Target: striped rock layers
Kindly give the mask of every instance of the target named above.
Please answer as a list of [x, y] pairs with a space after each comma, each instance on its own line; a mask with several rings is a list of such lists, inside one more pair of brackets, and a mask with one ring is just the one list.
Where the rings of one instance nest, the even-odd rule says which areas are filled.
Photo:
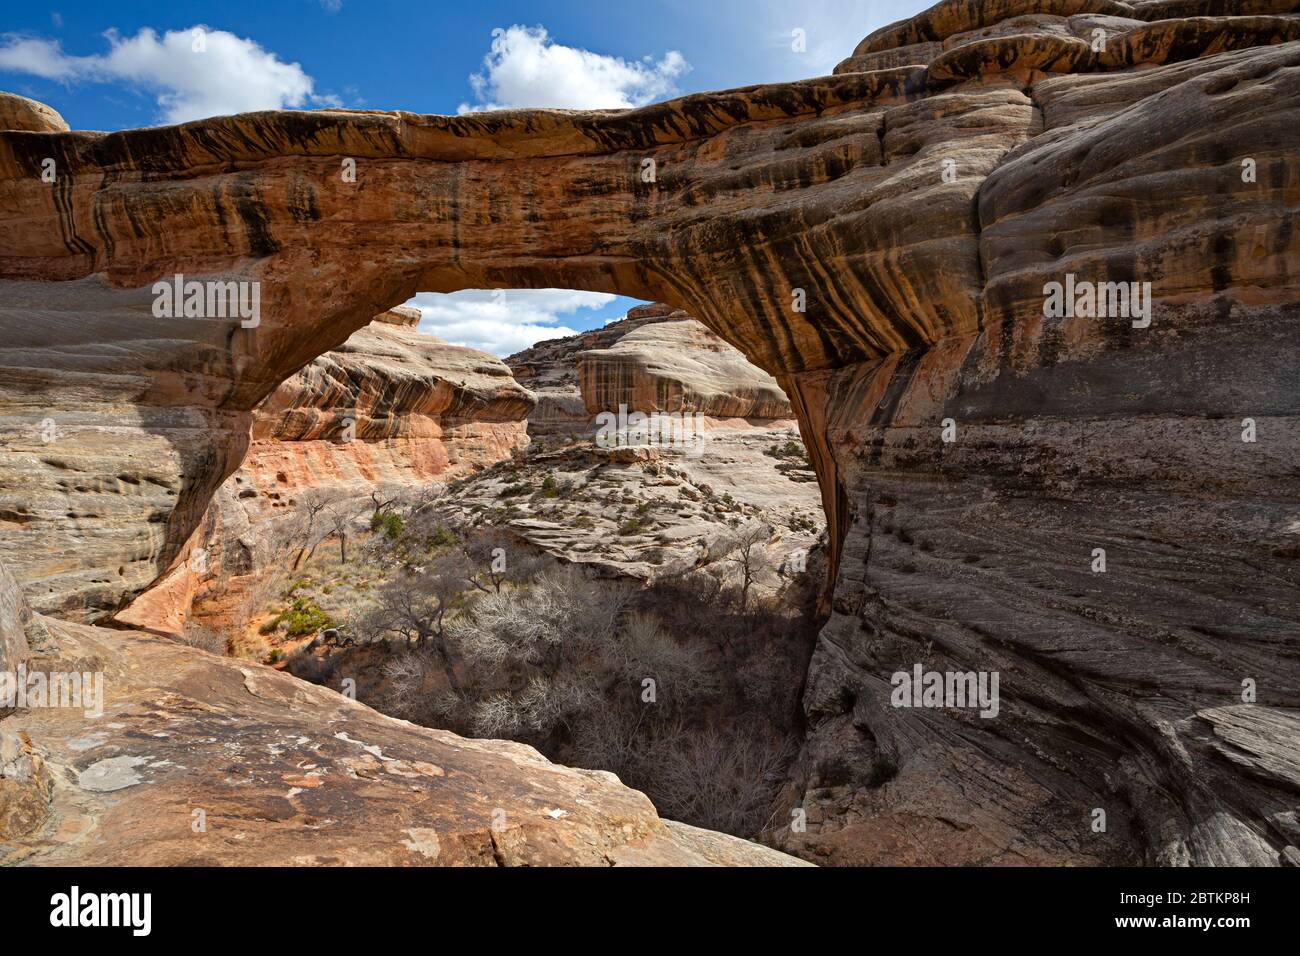
[[[684, 309], [776, 378], [790, 396], [818, 473], [832, 535], [827, 624], [808, 678], [809, 737], [789, 802], [806, 810], [807, 830], [777, 835], [785, 846], [831, 861], [1279, 863], [1295, 859], [1300, 608], [1296, 269], [1300, 261], [1300, 48], [1290, 1], [952, 0], [870, 36], [833, 77], [686, 97], [628, 112], [509, 111], [449, 118], [394, 112], [269, 112], [112, 134], [18, 130], [0, 133], [0, 441], [0, 553], [35, 604], [89, 615], [124, 603], [168, 568], [245, 450], [251, 410], [292, 373], [416, 290], [551, 286], [623, 293]], [[930, 671], [1001, 674], [998, 717], [961, 709], [893, 706], [892, 675], [919, 665]], [[258, 283], [260, 320], [157, 317], [153, 283], [174, 277]], [[1136, 283], [1151, 310], [1139, 317], [1044, 307], [1051, 284]]]

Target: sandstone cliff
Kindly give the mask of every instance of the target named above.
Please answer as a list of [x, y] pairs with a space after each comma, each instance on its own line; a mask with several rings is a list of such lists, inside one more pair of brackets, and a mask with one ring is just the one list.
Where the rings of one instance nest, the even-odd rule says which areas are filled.
[[773, 377], [749, 363], [741, 353], [682, 312], [671, 320], [632, 330], [608, 348], [584, 350], [578, 357], [580, 388], [589, 413], [616, 412], [623, 406], [631, 411], [697, 414], [716, 418], [787, 419], [793, 417], [789, 401]]
[[[295, 370], [418, 289], [553, 286], [616, 292], [683, 308], [777, 379], [790, 397], [818, 474], [831, 534], [829, 617], [808, 677], [809, 743], [788, 800], [806, 810], [811, 826], [781, 843], [832, 862], [1103, 862], [1275, 864], [1297, 856], [1300, 565], [1297, 561], [1297, 268], [1300, 264], [1300, 45], [1291, 1], [950, 0], [867, 38], [834, 77], [701, 95], [625, 112], [510, 111], [448, 118], [374, 112], [265, 113], [113, 134], [16, 131], [0, 133], [1, 398], [5, 451], [0, 457], [0, 552], [39, 607], [72, 590], [84, 606], [114, 607], [151, 583], [184, 547], [217, 488], [242, 460], [252, 409]], [[152, 317], [150, 283], [173, 273], [261, 282], [261, 324]], [[1002, 674], [1000, 716], [891, 706], [891, 675], [914, 667]], [[1044, 313], [1047, 286], [1071, 281], [1150, 284], [1150, 316]], [[355, 158], [365, 190], [339, 177], [339, 157]], [[59, 170], [53, 185], [39, 175], [46, 158]]]
[[578, 357], [584, 350], [607, 348], [632, 331], [646, 324], [669, 321], [676, 312], [672, 307], [657, 303], [632, 308], [624, 318], [594, 330], [577, 335], [542, 341], [505, 359], [516, 379], [538, 397], [538, 404], [529, 417], [529, 435], [580, 434], [589, 429], [592, 419], [582, 395], [578, 373]]
[[633, 308], [624, 319], [579, 335], [545, 341], [505, 359], [518, 380], [538, 395], [538, 405], [529, 419], [530, 434], [581, 433], [590, 429], [595, 414], [625, 405], [629, 411], [697, 413], [718, 418], [792, 419], [791, 405], [774, 378], [748, 362], [745, 356], [682, 310], [658, 303]]

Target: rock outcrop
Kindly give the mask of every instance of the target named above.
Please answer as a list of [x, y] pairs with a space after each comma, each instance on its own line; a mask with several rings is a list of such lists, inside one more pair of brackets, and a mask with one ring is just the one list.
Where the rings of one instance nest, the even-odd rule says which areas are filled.
[[[11, 672], [28, 657], [29, 649], [26, 634], [26, 629], [31, 618], [31, 613], [16, 583], [5, 566], [0, 562], [0, 673]], [[5, 712], [4, 702], [0, 700], [0, 715]]]
[[[416, 290], [552, 286], [616, 292], [683, 308], [777, 379], [790, 397], [819, 477], [831, 533], [829, 617], [808, 677], [809, 741], [788, 800], [808, 810], [808, 832], [782, 835], [783, 845], [832, 862], [1102, 862], [1275, 864], [1295, 853], [1300, 610], [1297, 349], [1300, 56], [1290, 1], [951, 0], [869, 37], [834, 77], [695, 96], [624, 112], [509, 111], [447, 118], [376, 112], [273, 112], [119, 133], [0, 132], [0, 411], [0, 552], [38, 608], [73, 590], [87, 612], [117, 606], [154, 581], [184, 547], [217, 488], [241, 463], [252, 410], [293, 372]], [[260, 322], [153, 316], [151, 283], [174, 275], [260, 283]], [[955, 708], [891, 706], [893, 674], [925, 669], [1002, 675], [997, 718]], [[1050, 285], [1103, 284], [1104, 307], [1054, 308]], [[340, 175], [340, 157], [356, 162], [356, 183]]]
[[47, 105], [15, 94], [0, 92], [0, 130], [17, 130], [33, 132], [66, 132], [70, 127], [59, 113]]
[[580, 387], [588, 413], [629, 411], [697, 414], [716, 418], [789, 419], [793, 414], [789, 401], [773, 377], [754, 366], [738, 351], [682, 312], [669, 321], [651, 324], [630, 331], [607, 348], [585, 350], [577, 356]]
[[666, 321], [685, 315], [663, 303], [635, 306], [624, 318], [593, 330], [572, 336], [542, 341], [505, 359], [516, 379], [537, 396], [538, 403], [529, 417], [529, 435], [581, 434], [590, 428], [592, 418], [583, 399], [578, 372], [578, 356], [586, 350], [608, 348], [630, 332], [644, 325]]
[[791, 419], [794, 411], [775, 378], [748, 362], [745, 356], [683, 310], [657, 303], [631, 309], [625, 318], [595, 330], [564, 338], [544, 341], [505, 359], [517, 379], [538, 396], [538, 404], [529, 419], [530, 435], [581, 434], [591, 429], [596, 414], [625, 406], [629, 411], [701, 414], [716, 418]]
[[364, 496], [374, 486], [411, 486], [446, 475], [447, 479], [508, 457], [526, 442], [526, 420], [536, 401], [501, 361], [486, 353], [448, 343], [415, 330], [419, 311], [401, 307], [382, 314], [336, 349], [320, 357], [280, 385], [255, 411], [249, 453], [233, 478], [237, 497], [256, 498], [263, 513], [285, 507], [285, 493], [321, 488]]
[[[204, 865], [798, 865], [798, 860], [736, 838], [698, 832], [660, 821], [646, 796], [622, 786], [612, 774], [558, 767], [527, 746], [504, 741], [469, 740], [387, 717], [357, 702], [265, 667], [212, 655], [157, 637], [51, 620], [62, 656], [42, 663], [52, 670], [74, 666], [103, 674], [103, 716], [88, 722], [80, 708], [34, 708], [6, 720], [0, 744], [0, 863], [159, 866]], [[24, 786], [21, 822], [10, 797], [10, 766], [23, 768], [41, 784]]]
[[[539, 403], [529, 421], [530, 434], [561, 437], [527, 459], [460, 484], [451, 497], [472, 520], [502, 523], [521, 539], [565, 560], [596, 567], [607, 573], [648, 580], [693, 569], [734, 536], [737, 522], [760, 523], [772, 531], [772, 567], [806, 554], [824, 528], [788, 398], [774, 379], [684, 311], [657, 303], [633, 308], [624, 319], [578, 335], [546, 341], [506, 359], [517, 377], [538, 395]], [[628, 436], [654, 447], [615, 447], [563, 442], [563, 436], [597, 437], [600, 413], [620, 414], [661, 414], [685, 416], [681, 443], [648, 436]], [[547, 479], [554, 485], [549, 492], [538, 490]], [[618, 444], [617, 436], [605, 435], [606, 445]]]

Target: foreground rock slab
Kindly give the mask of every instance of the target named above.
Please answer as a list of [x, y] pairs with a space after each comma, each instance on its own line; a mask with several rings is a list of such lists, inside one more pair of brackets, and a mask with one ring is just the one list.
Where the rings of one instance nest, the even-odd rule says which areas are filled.
[[[470, 740], [387, 717], [338, 694], [262, 666], [215, 656], [159, 637], [51, 621], [62, 653], [58, 660], [34, 658], [28, 666], [103, 672], [106, 689], [103, 716], [89, 717], [79, 709], [32, 709], [0, 720], [0, 738], [28, 743], [49, 782], [25, 789], [26, 812], [10, 824], [30, 831], [0, 834], [0, 863], [103, 865], [448, 865], [497, 866], [558, 865], [801, 865], [793, 857], [735, 838], [663, 822], [645, 796], [621, 785], [613, 775], [552, 765], [530, 747], [510, 742]], [[46, 791], [49, 801], [42, 818], [32, 810]]]

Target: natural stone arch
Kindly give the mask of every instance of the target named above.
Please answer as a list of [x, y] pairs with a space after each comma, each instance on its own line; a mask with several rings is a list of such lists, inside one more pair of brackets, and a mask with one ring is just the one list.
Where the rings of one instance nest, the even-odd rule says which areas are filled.
[[[629, 113], [577, 114], [537, 111], [454, 118], [374, 113], [275, 113], [197, 122], [173, 128], [103, 135], [7, 133], [1, 174], [6, 208], [26, 210], [43, 224], [8, 236], [0, 252], [13, 306], [14, 344], [37, 369], [42, 351], [81, 351], [87, 374], [139, 379], [127, 402], [143, 409], [190, 409], [190, 418], [173, 426], [148, 412], [140, 427], [155, 433], [185, 432], [172, 443], [181, 488], [164, 537], [135, 573], [90, 602], [104, 608], [150, 580], [179, 550], [215, 486], [238, 464], [249, 411], [286, 376], [413, 292], [469, 288], [572, 287], [658, 300], [686, 308], [796, 392], [791, 375], [880, 356], [975, 324], [973, 307], [957, 315], [911, 300], [926, 279], [900, 289], [885, 283], [886, 253], [860, 220], [873, 218], [863, 195], [884, 178], [879, 135], [883, 108], [918, 95], [913, 70], [694, 97]], [[252, 281], [260, 286], [261, 324], [152, 317], [153, 283], [180, 274], [188, 280]], [[825, 480], [831, 459], [813, 439], [813, 456]], [[931, 302], [953, 300], [953, 289], [935, 286]], [[41, 182], [42, 163], [53, 159], [55, 183]], [[970, 278], [948, 269], [938, 283]], [[917, 257], [937, 268], [939, 258], [922, 250]], [[195, 427], [210, 433], [195, 447]]]
[[[821, 757], [841, 756], [859, 772], [873, 808], [841, 846], [850, 862], [881, 862], [880, 849], [910, 846], [923, 822], [922, 861], [1275, 863], [1295, 856], [1295, 629], [1294, 450], [1300, 443], [1295, 347], [1300, 46], [1293, 17], [1226, 17], [1220, 0], [1055, 0], [1042, 11], [1026, 0], [951, 1], [867, 39], [835, 78], [694, 97], [625, 114], [515, 113], [453, 119], [377, 113], [262, 114], [124, 134], [0, 133], [0, 262], [8, 339], [0, 376], [20, 444], [2, 458], [7, 486], [55, 487], [72, 503], [80, 483], [119, 480], [125, 463], [154, 521], [108, 515], [6, 515], [5, 549], [37, 603], [46, 568], [75, 584], [77, 599], [103, 610], [151, 581], [197, 519], [206, 486], [234, 466], [249, 408], [283, 375], [417, 288], [563, 285], [659, 299], [688, 309], [789, 387], [829, 503], [835, 590], [804, 698], [810, 726], [797, 786], [818, 788]], [[258, 278], [274, 290], [260, 331], [161, 324], [148, 315], [149, 282], [173, 272]], [[889, 708], [889, 673], [935, 653], [947, 668], [1015, 673], [1001, 722]], [[1083, 317], [1047, 320], [1043, 285], [1066, 274], [1155, 284], [1152, 332]], [[118, 443], [50, 451], [28, 437], [52, 403], [73, 424], [127, 422]], [[1063, 36], [1085, 37], [1099, 16], [1113, 33], [1114, 56], [1087, 57]], [[321, 186], [347, 155], [359, 160], [357, 198]], [[1101, 538], [1124, 574], [1091, 578], [1086, 559]], [[138, 551], [115, 578], [104, 560], [124, 541]], [[1291, 0], [1250, 0], [1243, 13], [1288, 13]], [[1088, 811], [1111, 807], [1109, 837], [1089, 832]], [[1244, 446], [1237, 422], [1260, 421], [1268, 440]], [[35, 175], [46, 157], [67, 174], [51, 188]], [[794, 288], [809, 289], [807, 315], [786, 308]], [[1241, 701], [1244, 680], [1261, 681], [1260, 707]], [[939, 444], [943, 419], [958, 423], [962, 441]], [[638, 179], [645, 158], [656, 159], [656, 189]]]

